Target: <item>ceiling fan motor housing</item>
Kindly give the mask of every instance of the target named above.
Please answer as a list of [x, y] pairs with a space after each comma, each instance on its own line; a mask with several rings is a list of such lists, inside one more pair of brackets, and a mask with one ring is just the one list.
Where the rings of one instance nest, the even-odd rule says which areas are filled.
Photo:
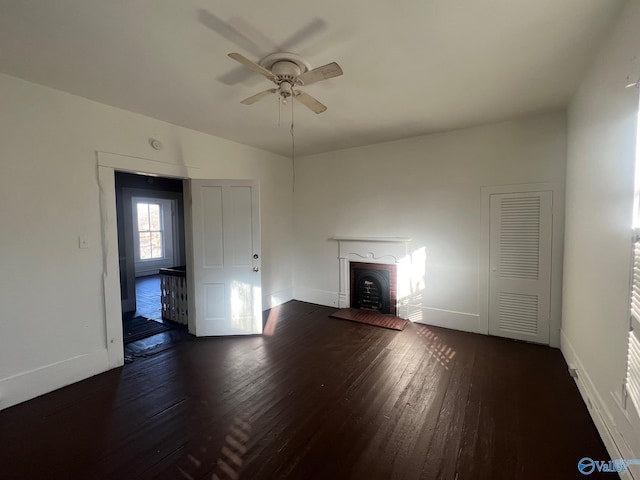
[[279, 75], [275, 66], [277, 64], [283, 64], [278, 67], [283, 69], [282, 74], [287, 75], [297, 76], [310, 70], [310, 64], [303, 58], [301, 56], [294, 53], [286, 52], [281, 52], [268, 55], [259, 61], [259, 65], [271, 71], [275, 75]]
[[298, 76], [302, 73], [300, 67], [296, 64], [292, 62], [286, 61], [281, 61], [274, 63], [271, 69], [273, 74], [279, 77], [287, 77], [294, 78]]
[[271, 69], [272, 73], [278, 78], [277, 83], [279, 86], [279, 93], [282, 99], [286, 99], [292, 95], [292, 87], [295, 85], [297, 77], [303, 72], [299, 65], [291, 61], [285, 60], [280, 60], [272, 64]]

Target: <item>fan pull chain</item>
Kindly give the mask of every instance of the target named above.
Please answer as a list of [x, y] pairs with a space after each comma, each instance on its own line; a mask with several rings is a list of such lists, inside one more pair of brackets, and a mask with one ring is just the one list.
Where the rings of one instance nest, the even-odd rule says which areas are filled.
[[278, 94], [276, 95], [276, 99], [278, 106], [278, 121], [277, 126], [280, 127], [281, 125], [281, 102], [280, 95]]
[[294, 124], [294, 120], [293, 95], [291, 101], [291, 123], [290, 130], [292, 145], [291, 157], [292, 161], [292, 191], [295, 192], [296, 175], [295, 172], [295, 147]]

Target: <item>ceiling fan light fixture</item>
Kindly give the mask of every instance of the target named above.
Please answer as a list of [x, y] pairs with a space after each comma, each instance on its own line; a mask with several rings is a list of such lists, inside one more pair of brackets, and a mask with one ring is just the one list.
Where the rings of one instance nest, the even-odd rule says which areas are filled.
[[282, 97], [287, 97], [291, 96], [293, 91], [292, 88], [292, 84], [288, 81], [283, 81], [280, 85], [280, 93]]

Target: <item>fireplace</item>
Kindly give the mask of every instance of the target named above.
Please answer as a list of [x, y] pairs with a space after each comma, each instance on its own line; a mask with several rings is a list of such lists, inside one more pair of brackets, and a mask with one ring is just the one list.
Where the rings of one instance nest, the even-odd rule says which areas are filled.
[[[337, 241], [338, 245], [339, 275], [339, 287], [337, 303], [339, 308], [358, 308], [354, 300], [355, 278], [352, 268], [361, 268], [369, 271], [374, 270], [377, 274], [363, 276], [369, 281], [365, 286], [374, 288], [388, 293], [388, 313], [403, 318], [408, 318], [408, 310], [407, 303], [401, 300], [410, 291], [409, 272], [411, 258], [407, 247], [411, 239], [407, 237], [335, 236], [331, 239]], [[388, 271], [388, 277], [379, 273], [384, 270]], [[374, 277], [374, 281], [365, 277]]]
[[379, 312], [383, 314], [389, 314], [396, 315], [397, 287], [397, 267], [393, 264], [365, 263], [360, 262], [350, 262], [350, 302], [351, 308], [362, 309]]

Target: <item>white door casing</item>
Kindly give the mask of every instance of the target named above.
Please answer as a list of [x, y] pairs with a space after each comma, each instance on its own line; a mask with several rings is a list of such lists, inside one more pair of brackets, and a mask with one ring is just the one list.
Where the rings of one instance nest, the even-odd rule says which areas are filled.
[[262, 334], [262, 312], [259, 189], [258, 182], [251, 180], [192, 180], [186, 182], [185, 201], [192, 226], [188, 243], [188, 267], [189, 331], [198, 336]]
[[549, 332], [551, 277], [552, 215], [553, 199], [551, 191], [539, 191], [499, 194], [493, 194], [490, 199], [489, 308], [489, 334], [494, 335], [545, 344], [549, 344]]

